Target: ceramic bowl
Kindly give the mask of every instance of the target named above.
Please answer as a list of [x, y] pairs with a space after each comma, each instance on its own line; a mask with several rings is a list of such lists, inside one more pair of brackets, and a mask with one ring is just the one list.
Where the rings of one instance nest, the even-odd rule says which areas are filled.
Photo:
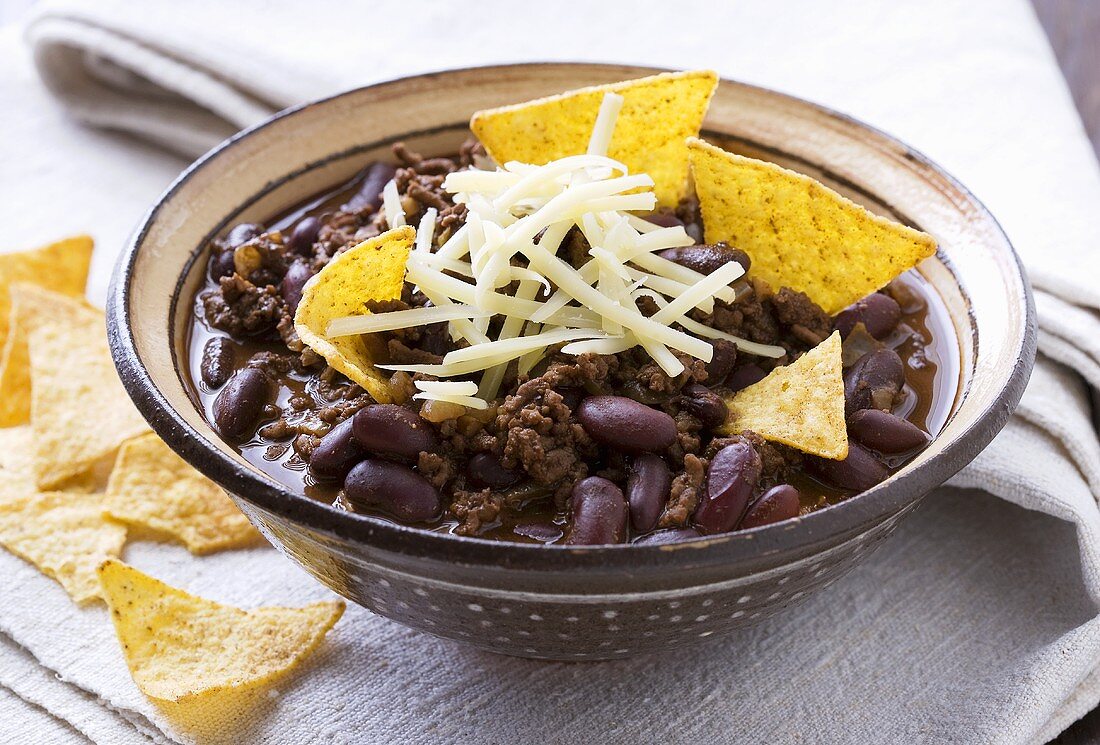
[[883, 540], [923, 496], [966, 465], [1002, 428], [1023, 392], [1034, 358], [1035, 320], [1027, 280], [1006, 237], [986, 209], [957, 182], [912, 148], [848, 117], [779, 93], [731, 81], [720, 82], [704, 126], [703, 137], [815, 176], [872, 209], [934, 234], [941, 250], [917, 269], [942, 299], [959, 340], [960, 384], [949, 418], [931, 445], [888, 481], [843, 503], [779, 524], [671, 546], [571, 547], [510, 544], [433, 533], [339, 510], [292, 493], [241, 458], [209, 426], [185, 388], [186, 344], [193, 293], [202, 281], [207, 240], [233, 223], [265, 219], [345, 179], [402, 139], [428, 156], [456, 151], [473, 111], [577, 88], [653, 74], [653, 69], [595, 64], [530, 64], [467, 69], [417, 76], [365, 87], [281, 113], [221, 144], [185, 171], [154, 206], [120, 258], [107, 311], [112, 349], [123, 383], [156, 432], [196, 468], [221, 485], [274, 545], [336, 593], [414, 629], [511, 655], [564, 660], [615, 658], [674, 647], [733, 631], [786, 608], [837, 579]]

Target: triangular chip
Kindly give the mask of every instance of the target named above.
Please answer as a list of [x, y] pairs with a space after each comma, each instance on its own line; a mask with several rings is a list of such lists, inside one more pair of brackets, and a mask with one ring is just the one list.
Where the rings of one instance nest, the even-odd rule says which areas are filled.
[[257, 544], [262, 539], [259, 533], [221, 488], [194, 469], [167, 446], [157, 435], [150, 433], [124, 443], [120, 450], [104, 496], [104, 509], [110, 517], [126, 524], [145, 528], [181, 541], [192, 553], [199, 554]]
[[240, 691], [257, 688], [294, 669], [315, 648], [344, 612], [344, 602], [320, 602], [298, 608], [270, 607], [242, 610], [190, 595], [119, 561], [107, 561], [98, 569], [102, 587], [128, 667], [140, 691], [153, 698], [172, 701], [229, 690]]
[[182, 542], [192, 553], [200, 554], [258, 544], [262, 537], [221, 488], [194, 469], [167, 446], [157, 435], [150, 433], [124, 443], [119, 452], [104, 497], [104, 511], [112, 518], [131, 526], [141, 527]]
[[776, 368], [764, 379], [738, 392], [727, 401], [729, 416], [722, 430], [728, 434], [751, 430], [768, 440], [783, 443], [804, 452], [830, 459], [841, 460], [847, 457], [848, 447], [844, 409], [845, 405], [842, 372], [840, 335], [835, 331], [829, 338], [791, 364]]
[[25, 285], [17, 285], [12, 291], [20, 303], [22, 293], [43, 295], [67, 310], [37, 317], [26, 326], [32, 377], [31, 408], [35, 478], [40, 489], [52, 488], [94, 468], [103, 460], [112, 457], [122, 442], [149, 430], [146, 423], [136, 411], [119, 380], [108, 349], [103, 314], [89, 309], [79, 301]]
[[474, 113], [470, 127], [492, 158], [501, 164], [511, 161], [540, 165], [563, 157], [585, 153], [604, 95], [611, 92], [624, 96], [607, 155], [625, 164], [632, 173], [648, 173], [655, 181], [654, 191], [660, 205], [675, 206], [685, 192], [687, 177], [686, 137], [698, 135], [718, 78], [713, 71], [690, 71], [663, 74], [607, 85], [589, 87], [523, 103]]
[[368, 314], [367, 301], [400, 299], [406, 264], [415, 234], [413, 227], [407, 226], [391, 230], [357, 245], [335, 258], [306, 284], [295, 317], [295, 328], [301, 340], [337, 370], [362, 387], [379, 402], [390, 403], [392, 399], [387, 376], [378, 371], [372, 363], [380, 351], [372, 344], [371, 335], [327, 337], [328, 323], [335, 318]]
[[[34, 436], [31, 426], [27, 424], [12, 427], [0, 428], [0, 501], [5, 501], [12, 496], [20, 496], [25, 493], [38, 493], [34, 469]], [[110, 462], [101, 462], [94, 468], [72, 477], [55, 487], [56, 491], [87, 493], [101, 490], [107, 481], [107, 475], [110, 469]]]
[[17, 282], [31, 283], [67, 296], [82, 296], [85, 287], [93, 248], [92, 238], [85, 236], [79, 236], [29, 251], [0, 254], [0, 428], [28, 422], [30, 407], [29, 391], [30, 387], [29, 368], [25, 337], [12, 324], [17, 312], [10, 300], [10, 287]]
[[96, 568], [107, 559], [119, 556], [126, 537], [125, 527], [106, 518], [102, 514], [101, 495], [64, 492], [28, 493], [10, 500], [0, 499], [0, 545], [21, 558], [33, 564], [42, 572], [58, 581], [76, 603], [85, 603], [101, 596]]
[[776, 288], [788, 287], [805, 293], [831, 316], [883, 286], [936, 251], [935, 239], [924, 233], [876, 215], [811, 178], [769, 163], [732, 154], [694, 138], [688, 143], [696, 192], [700, 203], [707, 243], [725, 241], [750, 254], [751, 276], [764, 279]]

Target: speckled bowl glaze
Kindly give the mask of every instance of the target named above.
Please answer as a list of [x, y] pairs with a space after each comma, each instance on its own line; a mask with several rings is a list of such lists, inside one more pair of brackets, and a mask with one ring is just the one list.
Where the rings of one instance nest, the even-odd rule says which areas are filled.
[[1021, 396], [1035, 356], [1034, 312], [1026, 278], [1004, 234], [983, 206], [953, 179], [913, 149], [848, 117], [782, 94], [730, 81], [720, 83], [704, 127], [704, 136], [746, 154], [769, 159], [821, 179], [872, 209], [928, 231], [940, 241], [940, 252], [917, 269], [941, 295], [960, 340], [961, 382], [950, 418], [931, 446], [884, 484], [838, 505], [776, 525], [673, 545], [582, 548], [510, 544], [432, 533], [342, 511], [292, 493], [245, 462], [213, 432], [188, 394], [182, 378], [191, 298], [204, 272], [206, 239], [238, 221], [263, 220], [348, 177], [400, 139], [426, 154], [452, 153], [465, 136], [472, 111], [576, 88], [653, 74], [653, 69], [595, 64], [533, 64], [467, 69], [413, 77], [359, 89], [287, 111], [224, 142], [185, 171], [154, 206], [118, 262], [107, 314], [112, 348], [122, 381], [157, 433], [194, 466], [225, 488], [273, 544], [334, 591], [381, 614], [417, 629], [501, 653], [558, 660], [617, 658], [685, 645], [713, 635], [725, 634], [782, 610], [835, 580], [883, 540], [924, 495], [967, 464], [1001, 429]]

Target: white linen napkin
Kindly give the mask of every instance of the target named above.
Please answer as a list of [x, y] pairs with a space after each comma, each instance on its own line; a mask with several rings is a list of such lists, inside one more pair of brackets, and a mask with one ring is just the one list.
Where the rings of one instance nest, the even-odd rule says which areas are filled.
[[[25, 29], [39, 75], [71, 116], [96, 126], [127, 131], [189, 157], [278, 108], [349, 86], [442, 67], [533, 59], [605, 60], [686, 68], [701, 67], [819, 101], [880, 126], [929, 154], [986, 200], [1027, 263], [1036, 286], [1041, 329], [1039, 365], [1018, 412], [1000, 438], [953, 481], [930, 497], [885, 546], [840, 582], [768, 623], [690, 651], [607, 664], [557, 665], [496, 657], [407, 630], [360, 609], [351, 609], [307, 670], [283, 683], [269, 704], [226, 721], [189, 724], [171, 720], [132, 686], [102, 609], [75, 610], [57, 587], [15, 558], [0, 554], [0, 573], [8, 579], [0, 612], [0, 685], [96, 741], [482, 741], [605, 741], [1043, 742], [1100, 701], [1100, 511], [1100, 446], [1090, 422], [1086, 380], [1100, 388], [1100, 291], [1089, 281], [1100, 268], [1091, 217], [1100, 198], [1100, 173], [1041, 30], [1024, 0], [930, 0], [920, 3], [747, 1], [720, 8], [710, 3], [559, 3], [522, 7], [505, 1], [420, 5], [382, 0], [362, 9], [327, 0], [290, 8], [261, 1], [134, 5], [102, 0], [93, 6], [46, 4]], [[0, 125], [0, 146], [13, 148], [4, 171], [31, 163], [17, 190], [24, 204], [42, 196], [50, 208], [23, 210], [7, 225], [9, 236], [54, 237], [41, 230], [81, 219], [110, 238], [99, 251], [117, 250], [125, 216], [133, 220], [157, 193], [131, 185], [168, 177], [172, 160], [113, 138], [87, 141], [44, 112], [42, 99], [23, 85], [14, 91], [38, 116]], [[141, 543], [127, 549], [127, 561], [199, 593], [240, 605], [307, 601], [327, 593], [270, 549], [193, 559], [171, 546]], [[68, 176], [66, 199], [57, 205], [56, 176]], [[99, 258], [93, 288], [102, 292], [106, 266]], [[102, 182], [130, 186], [124, 194], [102, 189]]]

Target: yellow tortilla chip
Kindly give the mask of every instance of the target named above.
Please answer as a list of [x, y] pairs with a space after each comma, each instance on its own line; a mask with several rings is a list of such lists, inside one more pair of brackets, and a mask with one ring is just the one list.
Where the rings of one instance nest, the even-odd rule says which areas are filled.
[[30, 378], [25, 336], [15, 326], [17, 311], [11, 300], [10, 288], [16, 283], [31, 283], [64, 295], [78, 297], [83, 295], [93, 248], [92, 238], [86, 236], [78, 236], [34, 250], [14, 253], [0, 254], [0, 428], [28, 422], [30, 409], [29, 402]]
[[[3, 482], [0, 486], [0, 502], [12, 496], [20, 496], [26, 493], [37, 493], [34, 464], [33, 432], [30, 425], [19, 425], [14, 427], [0, 428], [0, 478]], [[66, 480], [56, 487], [56, 491], [87, 493], [101, 490], [105, 486], [110, 468], [110, 462], [101, 462], [91, 469]]]
[[120, 450], [104, 496], [104, 510], [109, 517], [131, 526], [138, 526], [181, 541], [192, 553], [199, 554], [258, 544], [260, 537], [259, 533], [220, 487], [200, 474], [175, 453], [156, 434], [150, 433], [124, 443]]
[[654, 179], [654, 190], [660, 205], [675, 206], [685, 192], [688, 166], [685, 139], [698, 134], [719, 77], [712, 70], [662, 74], [608, 85], [589, 87], [519, 104], [476, 112], [471, 120], [471, 129], [497, 163], [512, 161], [541, 165], [559, 158], [585, 153], [604, 95], [611, 91], [624, 97], [608, 152], [609, 157], [623, 162], [632, 173], [647, 173]]
[[140, 691], [153, 698], [171, 701], [232, 690], [239, 691], [257, 688], [294, 669], [313, 651], [342, 614], [344, 602], [319, 602], [299, 608], [269, 607], [245, 611], [196, 597], [164, 583], [118, 561], [107, 561], [98, 569], [102, 587], [128, 667]]
[[735, 433], [751, 430], [768, 440], [783, 443], [804, 452], [839, 461], [847, 457], [848, 443], [845, 418], [840, 334], [835, 331], [829, 338], [791, 364], [776, 368], [764, 379], [738, 392], [727, 401], [729, 416], [722, 432]]
[[333, 318], [370, 314], [364, 304], [370, 300], [390, 300], [400, 298], [407, 260], [415, 235], [413, 227], [406, 226], [385, 232], [354, 247], [335, 258], [307, 283], [295, 315], [295, 328], [301, 340], [337, 370], [362, 387], [379, 402], [390, 403], [392, 399], [386, 376], [374, 367], [373, 361], [378, 351], [371, 348], [370, 335], [327, 338], [327, 326]]
[[148, 431], [147, 425], [134, 408], [118, 378], [108, 349], [102, 312], [90, 310], [79, 301], [20, 284], [12, 290], [20, 303], [22, 293], [52, 296], [52, 302], [66, 310], [36, 317], [26, 326], [32, 377], [31, 410], [35, 478], [40, 489], [49, 489], [96, 468], [104, 459], [111, 458], [124, 441]]
[[[101, 596], [96, 570], [106, 559], [119, 556], [126, 537], [125, 527], [106, 518], [102, 514], [101, 495], [64, 492], [28, 493], [10, 500], [0, 500], [0, 544], [9, 551], [36, 566], [40, 571], [58, 581], [75, 602], [82, 604]], [[11, 485], [5, 482], [5, 490]]]
[[750, 273], [777, 288], [783, 286], [802, 291], [831, 316], [883, 286], [937, 251], [934, 237], [873, 214], [815, 180], [772, 164], [729, 153], [692, 137], [688, 144], [695, 186], [700, 203], [708, 243], [724, 241], [749, 253], [752, 264]]

